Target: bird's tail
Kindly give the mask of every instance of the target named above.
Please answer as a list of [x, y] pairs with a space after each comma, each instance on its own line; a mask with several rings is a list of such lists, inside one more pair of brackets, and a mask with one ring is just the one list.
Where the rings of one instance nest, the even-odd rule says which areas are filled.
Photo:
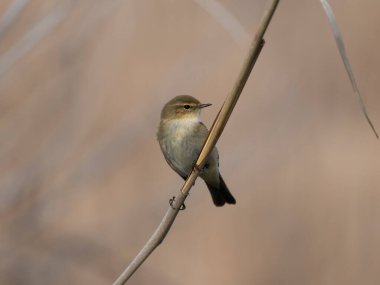
[[219, 175], [219, 184], [218, 186], [212, 185], [206, 182], [208, 188], [212, 197], [214, 204], [219, 207], [224, 205], [225, 203], [230, 204], [236, 204], [236, 200], [235, 199], [230, 192], [223, 179], [221, 175]]

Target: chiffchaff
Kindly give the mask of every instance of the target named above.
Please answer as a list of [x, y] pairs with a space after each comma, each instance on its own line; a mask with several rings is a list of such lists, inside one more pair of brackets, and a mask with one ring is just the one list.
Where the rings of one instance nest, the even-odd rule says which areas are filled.
[[[201, 104], [198, 100], [191, 96], [187, 95], [182, 95], [174, 98], [167, 103], [162, 110], [160, 123], [157, 136], [161, 149], [168, 164], [185, 180], [191, 172], [196, 160], [207, 137], [208, 131], [206, 127], [200, 120], [200, 115], [201, 109], [212, 104]], [[231, 204], [235, 204], [236, 202], [226, 185], [219, 172], [219, 157], [217, 149], [215, 147], [207, 158], [204, 168], [200, 172], [200, 176], [205, 182], [211, 194], [213, 201], [216, 206], [222, 206], [226, 203]]]

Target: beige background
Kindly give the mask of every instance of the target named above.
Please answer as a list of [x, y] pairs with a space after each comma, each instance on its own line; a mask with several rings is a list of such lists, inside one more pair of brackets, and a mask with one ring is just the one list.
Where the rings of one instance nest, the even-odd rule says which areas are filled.
[[[0, 284], [110, 284], [134, 256], [156, 227], [168, 207], [168, 201], [182, 185], [182, 180], [166, 164], [155, 138], [161, 108], [166, 101], [178, 94], [191, 94], [203, 101], [214, 103], [202, 116], [209, 126], [232, 86], [247, 52], [247, 45], [254, 33], [267, 1], [227, 0], [219, 1], [224, 11], [206, 1], [142, 0], [92, 1], [2, 0], [0, 4], [0, 257]], [[132, 278], [129, 284], [369, 284], [380, 284], [380, 141], [376, 140], [365, 120], [348, 81], [325, 16], [318, 1], [282, 0], [266, 36], [267, 43], [237, 106], [218, 144], [221, 155], [221, 172], [237, 200], [237, 206], [214, 207], [202, 181], [196, 183], [187, 202], [187, 210], [180, 214], [166, 240]], [[332, 2], [358, 82], [375, 125], [380, 131], [380, 5], [378, 1], [341, 0]]]

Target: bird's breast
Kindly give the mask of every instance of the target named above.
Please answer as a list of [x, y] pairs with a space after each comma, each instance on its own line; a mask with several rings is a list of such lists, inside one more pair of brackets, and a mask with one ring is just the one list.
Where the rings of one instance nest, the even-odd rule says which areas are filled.
[[164, 127], [164, 132], [166, 135], [170, 140], [180, 142], [187, 139], [189, 137], [193, 136], [196, 131], [196, 128], [199, 123], [199, 122], [184, 120], [172, 120], [168, 122], [167, 121]]
[[161, 126], [160, 131], [161, 135], [159, 139], [161, 147], [167, 160], [169, 160], [174, 167], [182, 172], [187, 173], [190, 171], [193, 164], [198, 154], [200, 149], [203, 144], [203, 141], [199, 141], [195, 139], [197, 132], [197, 125], [200, 122], [188, 122], [172, 120], [173, 121], [167, 122]]

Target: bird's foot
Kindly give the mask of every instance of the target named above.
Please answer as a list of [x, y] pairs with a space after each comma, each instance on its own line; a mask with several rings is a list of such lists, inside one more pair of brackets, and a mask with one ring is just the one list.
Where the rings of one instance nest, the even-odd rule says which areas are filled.
[[[173, 204], [175, 200], [175, 196], [174, 196], [169, 200], [169, 204], [172, 208], [172, 209], [176, 210], [176, 208], [174, 208]], [[185, 210], [186, 208], [185, 204], [183, 202], [179, 209], [180, 210]]]

